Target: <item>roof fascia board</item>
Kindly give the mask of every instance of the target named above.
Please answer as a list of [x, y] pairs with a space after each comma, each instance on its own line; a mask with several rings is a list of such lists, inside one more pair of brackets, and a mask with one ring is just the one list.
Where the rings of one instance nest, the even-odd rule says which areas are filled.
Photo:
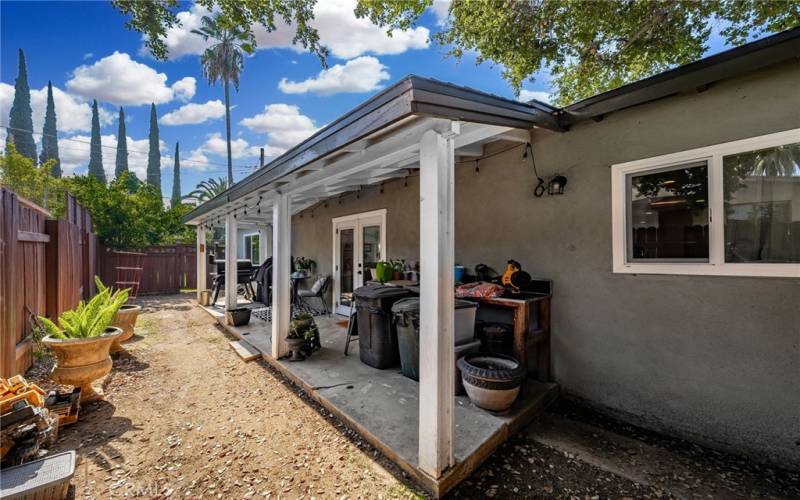
[[577, 122], [673, 95], [692, 88], [701, 88], [706, 85], [775, 64], [793, 58], [800, 58], [800, 28], [795, 28], [706, 58], [578, 102], [564, 108], [565, 114], [562, 118], [569, 126]]

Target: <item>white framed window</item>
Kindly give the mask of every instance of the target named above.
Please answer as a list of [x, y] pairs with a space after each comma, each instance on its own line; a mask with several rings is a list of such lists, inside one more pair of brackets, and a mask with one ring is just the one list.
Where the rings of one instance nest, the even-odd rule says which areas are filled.
[[613, 272], [621, 273], [789, 277], [800, 277], [800, 128], [621, 164], [612, 165], [612, 216]]

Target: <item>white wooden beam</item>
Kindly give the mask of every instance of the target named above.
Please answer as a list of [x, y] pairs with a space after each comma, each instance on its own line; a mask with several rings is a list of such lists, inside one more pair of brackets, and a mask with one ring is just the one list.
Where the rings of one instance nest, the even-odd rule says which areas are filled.
[[199, 224], [196, 228], [196, 243], [197, 247], [196, 256], [196, 292], [198, 303], [200, 300], [200, 296], [202, 291], [206, 290], [207, 286], [206, 280], [207, 272], [207, 264], [208, 260], [207, 256], [206, 237], [206, 231], [205, 226]]
[[267, 224], [259, 225], [259, 256], [260, 260], [259, 264], [263, 264], [264, 261], [272, 255], [272, 246], [273, 232], [271, 227]]
[[226, 217], [225, 260], [225, 303], [226, 309], [232, 309], [236, 307], [238, 303], [237, 290], [238, 286], [237, 279], [237, 254], [238, 250], [237, 221], [233, 214], [229, 213]]
[[273, 271], [272, 318], [272, 355], [276, 360], [288, 352], [285, 338], [288, 333], [291, 312], [290, 283], [291, 233], [291, 206], [290, 195], [279, 193], [275, 199], [273, 210], [273, 260], [272, 267]]
[[454, 122], [450, 132], [428, 131], [422, 136], [420, 150], [420, 267], [424, 270], [420, 284], [420, 327], [419, 430], [419, 468], [437, 480], [447, 468], [453, 465], [454, 347], [454, 139], [459, 130], [458, 122]]

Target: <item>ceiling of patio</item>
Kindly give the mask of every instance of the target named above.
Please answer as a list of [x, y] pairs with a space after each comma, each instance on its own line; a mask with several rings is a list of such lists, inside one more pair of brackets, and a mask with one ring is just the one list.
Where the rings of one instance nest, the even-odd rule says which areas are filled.
[[[447, 119], [412, 115], [339, 149], [335, 153], [311, 162], [304, 166], [267, 184], [259, 189], [207, 212], [192, 222], [209, 226], [224, 225], [226, 214], [235, 213], [238, 224], [244, 227], [271, 223], [272, 195], [277, 191], [291, 195], [292, 213], [297, 213], [319, 202], [368, 186], [407, 176], [410, 170], [419, 167], [419, 148], [422, 135], [429, 130], [449, 131], [451, 121]], [[454, 138], [456, 159], [482, 157], [485, 144], [499, 141], [522, 143], [529, 141], [529, 131], [511, 127], [465, 122], [460, 122], [460, 132]]]

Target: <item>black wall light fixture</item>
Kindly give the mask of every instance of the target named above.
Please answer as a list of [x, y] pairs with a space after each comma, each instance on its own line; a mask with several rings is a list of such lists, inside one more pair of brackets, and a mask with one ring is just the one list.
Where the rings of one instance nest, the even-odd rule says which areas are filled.
[[555, 175], [551, 177], [546, 181], [538, 173], [532, 148], [531, 143], [526, 143], [525, 151], [523, 155], [523, 159], [530, 158], [534, 173], [537, 179], [537, 183], [533, 192], [534, 196], [538, 197], [542, 197], [545, 193], [549, 195], [560, 195], [564, 194], [564, 190], [567, 183], [567, 178], [562, 175]]

